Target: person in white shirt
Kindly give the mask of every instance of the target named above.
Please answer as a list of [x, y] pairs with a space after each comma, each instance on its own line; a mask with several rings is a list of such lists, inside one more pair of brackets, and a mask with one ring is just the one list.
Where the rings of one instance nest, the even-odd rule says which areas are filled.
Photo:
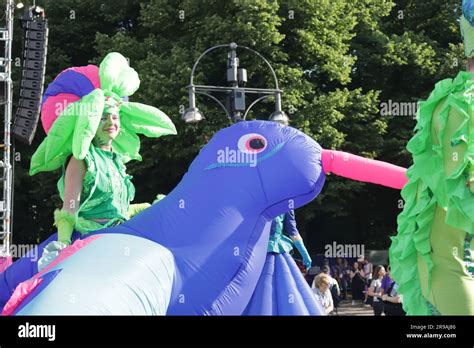
[[341, 296], [339, 295], [341, 294], [339, 285], [336, 279], [330, 276], [330, 270], [329, 266], [324, 266], [322, 269], [322, 273], [327, 274], [330, 280], [329, 290], [332, 291], [332, 288], [335, 287], [337, 294], [337, 296]]
[[334, 310], [334, 306], [332, 296], [329, 288], [331, 283], [330, 276], [324, 273], [321, 273], [315, 277], [313, 283], [313, 291], [317, 300], [325, 310], [326, 314], [330, 313]]
[[368, 290], [368, 296], [373, 298], [372, 306], [374, 311], [374, 316], [381, 316], [384, 308], [384, 306], [382, 299], [382, 280], [385, 274], [385, 267], [378, 265], [375, 269], [372, 282]]

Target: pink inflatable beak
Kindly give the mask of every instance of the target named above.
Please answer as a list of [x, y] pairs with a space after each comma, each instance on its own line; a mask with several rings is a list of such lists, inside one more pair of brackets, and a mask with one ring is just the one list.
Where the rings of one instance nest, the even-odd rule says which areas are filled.
[[370, 159], [344, 152], [331, 150], [323, 150], [322, 155], [322, 161], [323, 169], [326, 174], [332, 173], [339, 176], [362, 182], [366, 182], [384, 186], [396, 189], [402, 189], [407, 182], [406, 173], [406, 168], [401, 167], [384, 162]]

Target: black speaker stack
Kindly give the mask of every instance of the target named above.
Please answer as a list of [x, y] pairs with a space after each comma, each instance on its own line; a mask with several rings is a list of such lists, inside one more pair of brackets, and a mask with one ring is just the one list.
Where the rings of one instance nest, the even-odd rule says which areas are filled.
[[31, 145], [34, 138], [39, 121], [44, 82], [47, 52], [48, 32], [48, 23], [44, 16], [44, 11], [42, 16], [38, 15], [34, 7], [26, 10], [21, 20], [24, 36], [22, 71], [21, 82], [18, 105], [14, 119], [13, 132], [15, 138], [24, 143]]

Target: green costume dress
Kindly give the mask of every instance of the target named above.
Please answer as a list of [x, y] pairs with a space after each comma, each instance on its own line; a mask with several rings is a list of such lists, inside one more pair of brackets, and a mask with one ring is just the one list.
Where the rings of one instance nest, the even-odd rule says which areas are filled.
[[416, 134], [409, 142], [407, 148], [412, 155], [414, 163], [407, 172], [409, 181], [401, 192], [406, 204], [398, 219], [398, 235], [394, 237], [390, 250], [390, 260], [393, 278], [399, 284], [398, 293], [403, 295], [403, 306], [408, 315], [474, 315], [474, 266], [472, 257], [474, 253], [473, 243], [474, 225], [474, 82], [472, 73], [460, 72], [455, 79], [448, 79], [438, 82], [428, 100], [421, 103], [417, 117]]
[[[78, 212], [78, 221], [76, 224], [76, 230], [82, 233], [86, 233], [92, 231], [102, 228], [111, 226], [129, 219], [129, 214], [130, 202], [134, 199], [135, 191], [131, 175], [126, 174], [126, 168], [120, 155], [111, 151], [103, 150], [91, 144], [89, 150], [84, 158], [86, 166], [86, 171], [83, 183], [80, 206]], [[57, 185], [62, 200], [64, 201], [64, 185], [65, 171], [63, 165], [63, 173]], [[94, 219], [109, 219], [109, 222], [102, 224], [92, 221]]]

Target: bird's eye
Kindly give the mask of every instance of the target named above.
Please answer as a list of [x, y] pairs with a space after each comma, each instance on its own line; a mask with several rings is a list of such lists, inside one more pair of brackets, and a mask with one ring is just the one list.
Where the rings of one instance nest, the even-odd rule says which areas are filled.
[[254, 133], [246, 134], [240, 137], [238, 143], [238, 147], [241, 152], [246, 153], [250, 153], [254, 154], [259, 153], [265, 150], [267, 146], [267, 140], [262, 135]]

